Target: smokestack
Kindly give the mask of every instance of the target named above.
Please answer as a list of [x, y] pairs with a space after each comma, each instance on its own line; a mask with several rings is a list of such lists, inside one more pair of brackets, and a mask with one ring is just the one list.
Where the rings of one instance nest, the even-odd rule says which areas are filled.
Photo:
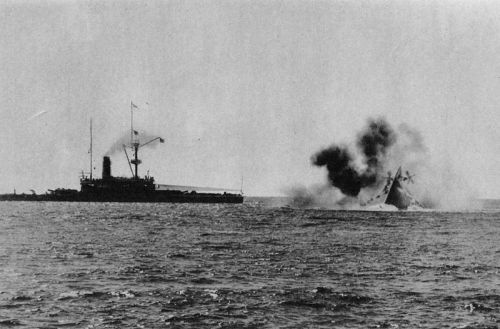
[[111, 164], [110, 157], [106, 156], [103, 157], [102, 175], [102, 179], [112, 178], [111, 177]]

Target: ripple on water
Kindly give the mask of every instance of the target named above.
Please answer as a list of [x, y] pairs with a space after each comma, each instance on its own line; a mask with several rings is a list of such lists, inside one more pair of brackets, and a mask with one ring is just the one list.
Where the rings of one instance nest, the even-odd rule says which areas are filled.
[[77, 328], [329, 328], [497, 328], [500, 321], [500, 292], [498, 288], [500, 221], [498, 212], [474, 213], [359, 212], [266, 207], [263, 203], [235, 205], [19, 203], [1, 203], [0, 238], [1, 279], [0, 284], [0, 327]]

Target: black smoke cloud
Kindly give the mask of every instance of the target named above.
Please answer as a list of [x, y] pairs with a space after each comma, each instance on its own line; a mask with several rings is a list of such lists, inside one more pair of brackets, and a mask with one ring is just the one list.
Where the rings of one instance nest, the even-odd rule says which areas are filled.
[[467, 180], [468, 176], [457, 172], [454, 163], [450, 163], [447, 159], [433, 158], [426, 147], [423, 136], [418, 130], [404, 123], [394, 128], [384, 119], [369, 119], [363, 130], [356, 134], [355, 140], [348, 144], [335, 144], [316, 153], [310, 158], [313, 164], [327, 169], [327, 184], [314, 185], [307, 187], [297, 186], [290, 188], [285, 192], [290, 196], [292, 205], [300, 207], [332, 207], [338, 209], [358, 209], [363, 205], [371, 206], [370, 202], [374, 201], [373, 197], [379, 194], [387, 181], [386, 172], [402, 167], [405, 173], [410, 172], [416, 179], [405, 187], [417, 201], [425, 207], [453, 210], [471, 209], [474, 205], [470, 202], [474, 194]]
[[356, 145], [361, 158], [361, 166], [355, 161], [357, 160], [353, 153], [345, 146], [339, 145], [333, 145], [316, 153], [312, 158], [312, 164], [320, 167], [325, 166], [328, 172], [328, 179], [330, 184], [338, 188], [344, 194], [350, 196], [357, 196], [362, 188], [377, 185], [383, 178], [384, 170], [387, 154], [391, 147], [396, 143], [397, 137], [393, 128], [383, 119], [370, 119], [367, 126], [363, 131], [359, 133]]
[[346, 195], [356, 196], [360, 191], [362, 184], [362, 177], [352, 165], [353, 161], [352, 156], [347, 148], [342, 146], [330, 146], [332, 147], [322, 150], [313, 157], [313, 164], [317, 166], [325, 166], [328, 171], [328, 176], [330, 183], [334, 186], [339, 188]]

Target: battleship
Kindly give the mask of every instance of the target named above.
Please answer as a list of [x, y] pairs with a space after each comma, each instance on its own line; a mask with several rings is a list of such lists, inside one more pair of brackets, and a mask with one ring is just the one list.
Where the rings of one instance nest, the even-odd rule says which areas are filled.
[[[138, 107], [131, 102], [131, 118], [130, 145], [122, 145], [131, 173], [131, 177], [116, 177], [111, 175], [111, 160], [109, 156], [103, 157], [101, 178], [93, 178], [92, 139], [92, 121], [90, 125], [90, 171], [86, 174], [82, 173], [80, 180], [80, 190], [63, 188], [54, 189], [42, 194], [37, 194], [32, 190], [31, 194], [22, 193], [0, 194], [0, 201], [58, 201], [81, 202], [168, 202], [191, 203], [242, 203], [244, 198], [242, 190], [188, 186], [156, 184], [154, 178], [148, 174], [141, 178], [138, 173], [141, 161], [138, 157], [139, 151], [142, 147], [155, 142], [164, 143], [164, 138], [156, 137], [141, 144], [139, 133], [133, 128], [133, 109]], [[132, 157], [127, 153], [132, 151]]]

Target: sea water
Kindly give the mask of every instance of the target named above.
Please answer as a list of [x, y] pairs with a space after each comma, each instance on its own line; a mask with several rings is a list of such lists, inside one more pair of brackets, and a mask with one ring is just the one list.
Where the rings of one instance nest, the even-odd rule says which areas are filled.
[[499, 328], [500, 320], [500, 207], [490, 206], [487, 210], [471, 212], [338, 211], [323, 209], [297, 209], [270, 205], [262, 200], [251, 200], [239, 205], [195, 204], [46, 203], [0, 202], [0, 327], [39, 328], [458, 328]]

